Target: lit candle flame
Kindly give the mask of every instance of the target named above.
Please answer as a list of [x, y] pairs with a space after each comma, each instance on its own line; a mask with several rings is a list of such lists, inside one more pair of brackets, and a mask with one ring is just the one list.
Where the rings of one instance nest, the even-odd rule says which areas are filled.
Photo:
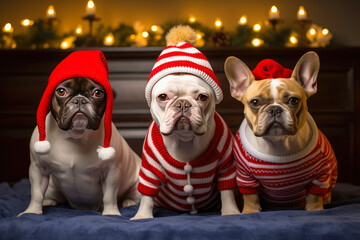
[[54, 19], [56, 17], [56, 13], [55, 9], [53, 5], [50, 5], [47, 10], [47, 18], [50, 19]]
[[5, 24], [5, 25], [3, 29], [4, 32], [8, 32], [9, 33], [13, 32], [13, 28], [11, 24], [9, 23]]
[[68, 45], [70, 45], [69, 42], [65, 41], [63, 41], [60, 46], [61, 49], [67, 49], [71, 47]]
[[26, 27], [30, 26], [34, 24], [34, 21], [29, 19], [24, 19], [21, 21], [21, 25]]
[[258, 32], [261, 30], [261, 25], [259, 24], [255, 24], [253, 27], [253, 31]]
[[262, 40], [258, 38], [254, 38], [251, 43], [253, 43], [251, 44], [255, 47], [258, 47], [262, 45], [263, 44], [263, 40]]
[[298, 39], [296, 37], [292, 36], [291, 36], [289, 40], [290, 40], [291, 43], [295, 45], [296, 44], [298, 43]]
[[144, 31], [143, 33], [142, 31], [142, 36], [143, 38], [147, 38], [149, 35], [150, 34], [146, 31]]
[[151, 27], [151, 29], [154, 33], [155, 32], [158, 30], [158, 26], [154, 25]]
[[191, 23], [195, 23], [196, 22], [196, 18], [192, 16], [189, 18], [189, 22]]
[[297, 19], [300, 20], [306, 20], [307, 18], [307, 13], [302, 5], [301, 7], [300, 5], [297, 15]]
[[89, 0], [87, 4], [86, 11], [87, 16], [93, 16], [95, 15], [96, 7], [93, 1], [91, 0]]
[[313, 28], [311, 28], [310, 31], [310, 35], [314, 36], [316, 34], [316, 30]]
[[325, 28], [322, 30], [322, 34], [325, 36], [329, 34], [329, 30]]
[[215, 27], [218, 29], [222, 27], [222, 23], [220, 19], [217, 19], [215, 22]]
[[75, 31], [77, 32], [75, 33], [79, 35], [82, 34], [82, 25], [78, 25]]
[[241, 25], [245, 25], [247, 22], [247, 18], [245, 15], [241, 17], [239, 21], [240, 26]]
[[110, 33], [106, 35], [104, 41], [104, 45], [107, 46], [111, 46], [113, 45], [115, 40], [113, 35], [114, 34]]

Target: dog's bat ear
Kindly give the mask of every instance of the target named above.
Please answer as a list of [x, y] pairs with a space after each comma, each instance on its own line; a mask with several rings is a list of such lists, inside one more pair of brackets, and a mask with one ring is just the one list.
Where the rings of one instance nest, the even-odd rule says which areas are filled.
[[249, 68], [248, 68], [246, 64], [239, 59], [235, 57], [231, 56], [226, 59], [224, 67], [225, 73], [230, 85], [230, 88], [231, 96], [240, 101], [242, 101], [243, 96], [245, 92], [255, 78]]
[[318, 56], [315, 52], [311, 51], [305, 54], [300, 58], [295, 67], [292, 74], [292, 78], [294, 78], [304, 89], [308, 97], [312, 96], [313, 95], [317, 92], [317, 76], [319, 71], [320, 65], [320, 61]]

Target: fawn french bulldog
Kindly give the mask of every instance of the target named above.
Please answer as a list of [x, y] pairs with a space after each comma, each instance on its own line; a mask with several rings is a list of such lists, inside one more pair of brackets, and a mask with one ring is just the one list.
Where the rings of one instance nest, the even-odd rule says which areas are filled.
[[307, 99], [317, 92], [317, 77], [320, 65], [318, 55], [314, 52], [308, 52], [300, 58], [293, 71], [282, 67], [280, 64], [270, 59], [262, 60], [252, 72], [242, 61], [235, 57], [229, 57], [225, 63], [225, 72], [230, 85], [232, 96], [243, 103], [245, 117], [235, 138], [234, 151], [236, 162], [237, 175], [236, 179], [238, 187], [243, 196], [244, 202], [243, 213], [261, 212], [261, 205], [270, 209], [279, 208], [305, 207], [306, 210], [323, 210], [323, 204], [330, 201], [331, 193], [337, 178], [337, 163], [332, 147], [322, 132], [318, 129], [314, 120], [308, 112]]

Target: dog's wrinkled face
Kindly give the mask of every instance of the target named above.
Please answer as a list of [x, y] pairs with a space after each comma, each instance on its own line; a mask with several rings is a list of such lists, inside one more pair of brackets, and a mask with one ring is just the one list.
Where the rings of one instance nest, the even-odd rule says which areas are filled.
[[306, 121], [307, 115], [307, 98], [316, 93], [317, 89], [317, 76], [319, 68], [319, 59], [316, 53], [312, 52], [308, 52], [298, 61], [290, 78], [284, 78], [256, 80], [251, 72], [243, 62], [235, 57], [230, 57], [226, 60], [225, 67], [225, 72], [229, 82], [232, 96], [244, 104], [244, 113], [248, 124], [256, 136], [260, 137], [264, 136], [277, 137], [281, 137], [296, 134], [299, 128], [303, 126]]
[[268, 135], [273, 136], [294, 135], [306, 119], [307, 108], [306, 99], [307, 99], [306, 94], [302, 87], [295, 81], [289, 81], [289, 79], [281, 79], [268, 79], [260, 81], [254, 81], [254, 83], [249, 86], [243, 97], [244, 105], [244, 111], [249, 125], [256, 136], [264, 136]]
[[201, 79], [196, 76], [188, 74], [173, 74], [165, 77], [158, 81], [153, 87], [151, 97], [151, 113], [153, 118], [160, 128], [160, 132], [164, 135], [176, 134], [180, 138], [185, 141], [189, 141], [196, 135], [202, 135], [207, 131], [209, 119], [213, 116], [215, 109], [215, 96], [211, 87]]
[[60, 128], [65, 131], [70, 130], [82, 131], [89, 129], [97, 130], [100, 126], [101, 120], [105, 111], [106, 101], [106, 95], [103, 87], [89, 79], [83, 78], [73, 78], [64, 81], [57, 86], [52, 98], [51, 108], [51, 112], [57, 123]]

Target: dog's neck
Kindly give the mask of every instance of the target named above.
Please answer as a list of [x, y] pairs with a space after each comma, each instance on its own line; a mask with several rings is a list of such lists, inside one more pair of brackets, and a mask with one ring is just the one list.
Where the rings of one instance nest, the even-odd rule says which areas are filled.
[[298, 131], [295, 135], [291, 135], [278, 137], [273, 137], [269, 136], [263, 137], [259, 137], [255, 136], [253, 132], [247, 124], [245, 128], [245, 136], [250, 144], [259, 152], [263, 154], [274, 156], [287, 156], [301, 152], [304, 149], [308, 146], [314, 135], [313, 133], [316, 129], [316, 126], [311, 117], [309, 117], [305, 123]]
[[213, 118], [208, 122], [208, 129], [204, 134], [200, 136], [196, 135], [190, 140], [185, 137], [181, 137], [175, 133], [168, 136], [162, 135], [165, 146], [170, 156], [177, 160], [181, 162], [188, 162], [194, 160], [202, 155], [207, 149], [215, 133], [216, 124]]

